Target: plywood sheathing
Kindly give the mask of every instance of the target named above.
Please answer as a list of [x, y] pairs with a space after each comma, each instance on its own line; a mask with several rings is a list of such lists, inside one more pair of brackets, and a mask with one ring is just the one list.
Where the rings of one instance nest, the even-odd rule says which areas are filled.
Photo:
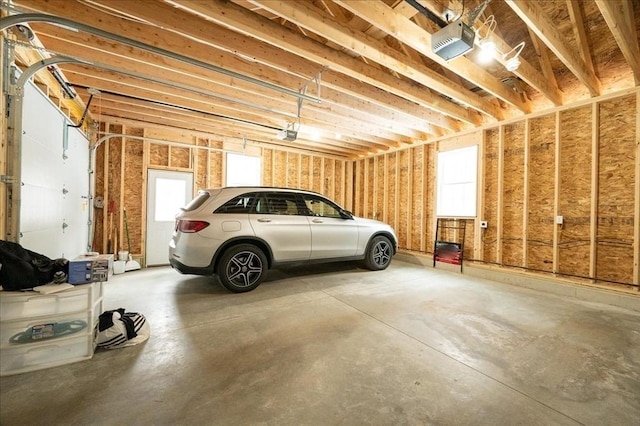
[[286, 181], [284, 186], [296, 188], [300, 187], [299, 176], [300, 171], [299, 166], [299, 154], [295, 153], [287, 152], [286, 155]]
[[[563, 225], [554, 225], [552, 211], [547, 213], [548, 224], [545, 229], [551, 229], [555, 226], [559, 226], [558, 246], [558, 271], [562, 273], [589, 277], [591, 204], [591, 164], [592, 158], [590, 133], [592, 126], [591, 107], [585, 107], [576, 109], [560, 112], [560, 152], [559, 215], [563, 216]], [[545, 185], [553, 183], [548, 181]]]
[[502, 221], [503, 225], [502, 234], [502, 262], [507, 265], [518, 266], [524, 266], [522, 257], [523, 243], [523, 215], [524, 193], [524, 141], [525, 131], [524, 120], [516, 123], [505, 126], [505, 143], [503, 153], [504, 160], [502, 205], [503, 211]]
[[634, 224], [635, 180], [634, 176], [635, 158], [636, 96], [629, 96], [600, 103], [599, 142], [598, 208], [597, 225], [597, 254], [596, 275], [600, 278], [621, 282], [631, 282], [633, 278], [633, 246]]
[[334, 200], [338, 203], [344, 208], [346, 199], [345, 198], [345, 163], [342, 159], [341, 161], [335, 160], [335, 170], [334, 174], [335, 178], [335, 183]]
[[[120, 250], [122, 241], [121, 236], [122, 236], [121, 227], [122, 222], [121, 211], [122, 207], [121, 202], [122, 187], [123, 183], [122, 166], [122, 150], [123, 142], [122, 137], [109, 138], [107, 142], [109, 150], [107, 177], [108, 185], [109, 189], [108, 194], [108, 198], [105, 202], [105, 207], [113, 206], [114, 210], [108, 218], [108, 223], [112, 223], [112, 228], [110, 233], [108, 231], [107, 240], [112, 239], [111, 253], [115, 254]], [[122, 126], [116, 125], [110, 125], [107, 132], [118, 134], [124, 133]]]
[[[213, 151], [213, 150], [209, 152], [209, 183], [211, 188], [220, 187], [224, 185], [223, 174], [223, 153], [220, 151]], [[210, 140], [210, 147], [218, 150], [222, 149], [223, 143], [221, 140]]]
[[169, 146], [162, 144], [150, 143], [150, 166], [169, 167]]
[[425, 230], [423, 225], [424, 213], [424, 181], [425, 177], [424, 164], [424, 146], [412, 148], [412, 176], [411, 199], [410, 209], [411, 213], [409, 216], [410, 222], [410, 244], [408, 249], [412, 251], [419, 251], [423, 249], [424, 233]]
[[375, 219], [378, 211], [384, 211], [384, 208], [378, 209], [375, 201], [378, 201], [377, 195], [377, 191], [375, 191], [374, 186], [377, 175], [378, 180], [383, 181], [384, 171], [376, 169], [376, 163], [374, 157], [365, 159], [365, 170], [366, 176], [364, 180], [364, 199], [365, 209], [363, 213], [364, 217]]
[[386, 156], [378, 156], [373, 159], [374, 167], [372, 171], [373, 175], [369, 180], [372, 187], [373, 207], [372, 218], [378, 220], [384, 220], [385, 204], [384, 193], [385, 195], [385, 162]]
[[411, 178], [409, 171], [410, 150], [403, 150], [398, 152], [397, 164], [398, 164], [397, 176], [398, 176], [396, 188], [397, 193], [395, 209], [396, 213], [397, 221], [396, 225], [399, 231], [399, 246], [405, 249], [409, 248], [408, 242], [409, 228], [409, 217], [410, 211], [409, 194], [412, 184], [409, 179]]
[[[121, 209], [126, 208], [130, 245], [130, 253], [134, 255], [142, 254], [143, 250], [141, 245], [143, 230], [143, 217], [146, 213], [143, 209], [144, 201], [142, 193], [144, 188], [140, 183], [144, 181], [143, 176], [144, 165], [143, 164], [143, 141], [139, 139], [131, 139], [125, 138], [124, 177], [123, 187], [124, 195], [124, 204]], [[142, 136], [143, 132], [142, 129], [127, 129], [127, 134]], [[124, 238], [122, 242], [123, 249], [128, 250], [125, 228]]]
[[528, 178], [527, 247], [526, 266], [533, 269], [552, 272], [553, 266], [554, 192], [554, 162], [555, 140], [555, 113], [529, 120], [529, 149], [528, 156], [529, 168]]
[[426, 183], [425, 194], [425, 202], [423, 207], [425, 214], [425, 237], [426, 239], [425, 244], [427, 253], [433, 253], [433, 249], [435, 241], [436, 223], [435, 207], [436, 185], [436, 147], [434, 143], [429, 145], [425, 146], [425, 171], [426, 175], [425, 179]]
[[263, 149], [262, 154], [262, 181], [263, 185], [268, 186], [273, 186], [273, 150], [269, 149]]
[[463, 259], [473, 259], [474, 257], [475, 246], [476, 242], [474, 237], [475, 233], [475, 221], [471, 219], [466, 219], [465, 222], [464, 236]]
[[274, 151], [273, 162], [273, 185], [277, 187], [281, 187], [286, 186], [286, 167], [287, 153], [280, 151]]
[[191, 149], [189, 148], [173, 146], [169, 146], [169, 167], [177, 169], [191, 169]]
[[491, 129], [486, 131], [485, 138], [486, 144], [485, 148], [484, 169], [484, 211], [481, 219], [488, 221], [488, 228], [485, 229], [482, 235], [483, 242], [484, 261], [493, 263], [497, 262], [497, 243], [498, 235], [497, 231], [498, 211], [498, 164], [500, 156], [498, 151], [499, 145], [499, 129]]
[[364, 204], [364, 164], [365, 160], [356, 160], [354, 167], [354, 173], [353, 177], [354, 181], [353, 212], [359, 216], [363, 216]]
[[399, 178], [399, 169], [397, 165], [397, 157], [400, 153], [394, 152], [386, 156], [387, 161], [385, 171], [385, 177], [386, 183], [385, 187], [386, 195], [386, 216], [385, 221], [391, 225], [394, 229], [398, 230], [399, 228], [396, 215], [397, 209], [396, 200], [398, 196], [397, 191], [397, 182]]
[[323, 163], [321, 157], [314, 156], [312, 159], [312, 165], [313, 169], [312, 174], [312, 190], [318, 192], [322, 193], [323, 189], [323, 166], [322, 168]]
[[[209, 151], [206, 149], [197, 149], [196, 158], [195, 186], [196, 190], [209, 188], [208, 169], [209, 166], [208, 161], [208, 155]], [[198, 137], [196, 143], [198, 147], [208, 147], [209, 145], [208, 139], [204, 138]]]
[[334, 171], [335, 163], [334, 159], [325, 158], [323, 162], [323, 186], [322, 193], [332, 199], [336, 198], [334, 189], [335, 183], [335, 169]]
[[311, 181], [312, 171], [310, 166], [311, 164], [311, 157], [308, 155], [301, 155], [300, 168], [301, 168], [300, 173], [301, 178], [300, 179], [300, 188], [308, 190], [311, 189]]
[[[103, 207], [101, 208], [94, 207], [93, 212], [94, 216], [93, 221], [93, 240], [91, 244], [93, 251], [104, 252], [105, 249], [101, 243], [104, 239], [105, 228], [103, 223], [107, 215], [107, 206], [105, 202], [105, 193], [104, 152], [104, 146], [101, 146], [95, 149], [94, 154], [95, 163], [93, 177], [94, 175], [94, 199], [101, 196], [103, 200]], [[104, 123], [100, 123], [99, 127], [100, 131], [104, 131]]]

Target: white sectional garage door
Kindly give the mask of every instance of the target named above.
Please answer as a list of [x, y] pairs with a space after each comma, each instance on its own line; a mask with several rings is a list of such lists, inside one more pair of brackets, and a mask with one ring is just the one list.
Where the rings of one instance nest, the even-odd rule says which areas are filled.
[[88, 244], [89, 194], [89, 142], [77, 129], [72, 128], [64, 129], [69, 122], [41, 92], [30, 83], [25, 86], [23, 117], [22, 168], [21, 235], [20, 242], [23, 247], [53, 258], [63, 257], [71, 259], [87, 251]]

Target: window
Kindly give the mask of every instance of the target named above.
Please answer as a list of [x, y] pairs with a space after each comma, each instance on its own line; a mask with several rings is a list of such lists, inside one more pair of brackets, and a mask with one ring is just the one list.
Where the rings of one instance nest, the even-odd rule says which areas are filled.
[[304, 200], [306, 207], [308, 211], [311, 216], [316, 216], [334, 218], [342, 218], [339, 207], [333, 204], [330, 204], [328, 201], [321, 198], [307, 195], [303, 195]]
[[437, 203], [436, 214], [440, 217], [476, 217], [477, 181], [477, 145], [467, 147], [448, 151], [438, 152], [437, 163]]
[[226, 186], [257, 186], [261, 185], [261, 158], [231, 153], [227, 153], [226, 174]]
[[264, 213], [268, 214], [289, 215], [298, 215], [299, 213], [295, 194], [279, 193], [272, 193], [267, 195], [266, 202], [266, 208]]
[[252, 213], [256, 202], [256, 194], [252, 193], [248, 193], [234, 198], [224, 204], [217, 209], [214, 213]]
[[160, 222], [173, 222], [176, 215], [185, 204], [186, 183], [184, 180], [157, 178], [156, 181], [155, 206], [155, 221]]

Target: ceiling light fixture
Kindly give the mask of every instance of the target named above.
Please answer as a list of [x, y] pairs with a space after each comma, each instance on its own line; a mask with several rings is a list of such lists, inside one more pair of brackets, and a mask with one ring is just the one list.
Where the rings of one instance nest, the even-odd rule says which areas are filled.
[[517, 70], [521, 63], [519, 57], [525, 45], [524, 41], [517, 45], [507, 53], [503, 55], [503, 59], [507, 70], [512, 72]]
[[476, 37], [477, 43], [480, 48], [479, 60], [484, 63], [487, 63], [494, 59], [497, 51], [495, 42], [490, 39], [497, 25], [494, 15], [490, 15], [476, 30]]
[[489, 40], [482, 40], [479, 44], [480, 49], [480, 53], [479, 60], [484, 63], [488, 63], [495, 58], [496, 51], [496, 46], [494, 42]]

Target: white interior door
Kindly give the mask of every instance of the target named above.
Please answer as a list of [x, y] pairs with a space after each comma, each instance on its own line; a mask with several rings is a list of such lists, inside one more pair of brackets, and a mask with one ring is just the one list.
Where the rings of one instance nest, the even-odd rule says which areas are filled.
[[169, 265], [168, 250], [175, 224], [175, 216], [193, 197], [193, 173], [159, 170], [148, 170], [146, 249], [146, 266]]

